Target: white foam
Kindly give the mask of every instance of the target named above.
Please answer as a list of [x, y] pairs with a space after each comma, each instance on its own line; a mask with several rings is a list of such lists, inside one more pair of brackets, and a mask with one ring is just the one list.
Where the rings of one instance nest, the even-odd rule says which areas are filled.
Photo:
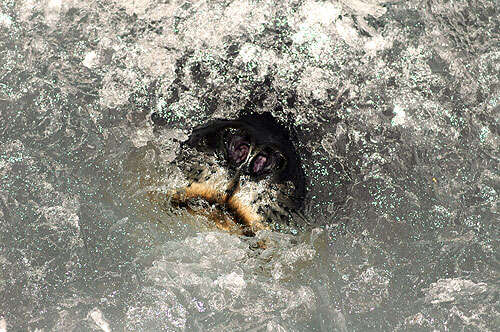
[[232, 273], [222, 276], [221, 276], [215, 280], [214, 284], [219, 286], [221, 288], [227, 289], [233, 293], [238, 294], [246, 287], [246, 283], [242, 275], [240, 275], [235, 272], [230, 272]]
[[111, 332], [111, 329], [108, 322], [104, 319], [102, 312], [99, 309], [95, 308], [93, 310], [89, 312], [89, 316], [101, 330], [107, 332]]
[[5, 319], [6, 318], [0, 317], [0, 332], [6, 332], [7, 330], [7, 323]]
[[7, 15], [3, 13], [0, 13], [0, 26], [2, 26], [6, 28], [9, 28], [12, 24], [12, 19]]
[[91, 51], [86, 54], [84, 59], [82, 62], [83, 66], [90, 68], [95, 67], [97, 63], [97, 55], [96, 51]]
[[399, 125], [403, 126], [406, 122], [406, 117], [407, 119], [406, 113], [401, 106], [395, 104], [393, 112], [395, 113], [395, 116], [393, 117], [391, 122], [392, 126], [396, 126]]
[[341, 13], [340, 7], [334, 3], [322, 2], [309, 2], [304, 5], [301, 10], [302, 14], [306, 17], [306, 23], [309, 25], [317, 24], [328, 25], [333, 23]]

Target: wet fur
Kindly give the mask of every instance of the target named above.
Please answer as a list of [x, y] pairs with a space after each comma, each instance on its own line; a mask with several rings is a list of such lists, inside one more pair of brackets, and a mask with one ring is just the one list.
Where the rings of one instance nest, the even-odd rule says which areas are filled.
[[[203, 126], [194, 129], [188, 141], [183, 145], [181, 154], [178, 158], [178, 164], [184, 171], [190, 183], [189, 185], [166, 194], [172, 207], [184, 209], [191, 214], [204, 216], [218, 228], [231, 233], [249, 236], [254, 236], [257, 231], [270, 228], [266, 221], [271, 220], [285, 220], [291, 216], [290, 211], [300, 209], [305, 193], [305, 184], [304, 175], [299, 158], [285, 128], [278, 124], [271, 114], [260, 114], [242, 116], [235, 120], [215, 120]], [[227, 195], [229, 184], [221, 184], [213, 180], [215, 170], [221, 167], [227, 171], [226, 177], [234, 176], [234, 171], [230, 170], [224, 158], [217, 158], [219, 133], [229, 127], [243, 129], [253, 137], [255, 145], [272, 145], [278, 148], [284, 155], [287, 161], [285, 168], [278, 174], [271, 178], [266, 178], [265, 182], [261, 184], [267, 188], [255, 196], [253, 201], [247, 203], [238, 198], [236, 193], [239, 187], [235, 191], [235, 195]], [[150, 199], [154, 201], [157, 193], [150, 193]], [[287, 183], [292, 183], [293, 190], [282, 190], [291, 186]], [[204, 202], [200, 208], [195, 205], [200, 201]], [[260, 181], [265, 179], [252, 179], [252, 182]], [[199, 159], [195, 157], [199, 153]]]

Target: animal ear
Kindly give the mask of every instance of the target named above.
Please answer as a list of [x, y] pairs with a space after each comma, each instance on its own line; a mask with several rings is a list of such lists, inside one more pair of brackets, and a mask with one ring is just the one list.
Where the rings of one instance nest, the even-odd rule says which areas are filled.
[[225, 149], [224, 149], [226, 156], [229, 162], [235, 166], [239, 166], [243, 163], [247, 161], [251, 150], [252, 142], [251, 138], [245, 130], [239, 129], [231, 127], [226, 127], [222, 132], [222, 141]]

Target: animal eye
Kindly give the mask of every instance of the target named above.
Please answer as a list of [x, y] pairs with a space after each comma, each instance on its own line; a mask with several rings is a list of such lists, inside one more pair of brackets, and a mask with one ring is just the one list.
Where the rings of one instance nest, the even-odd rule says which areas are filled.
[[250, 173], [256, 176], [264, 175], [268, 173], [282, 170], [285, 164], [285, 160], [280, 152], [267, 148], [260, 152], [254, 157], [250, 163]]
[[248, 156], [250, 152], [250, 148], [251, 144], [249, 136], [242, 131], [233, 129], [228, 129], [224, 134], [224, 143], [226, 150], [226, 154], [229, 162], [236, 166], [240, 165], [247, 160]]

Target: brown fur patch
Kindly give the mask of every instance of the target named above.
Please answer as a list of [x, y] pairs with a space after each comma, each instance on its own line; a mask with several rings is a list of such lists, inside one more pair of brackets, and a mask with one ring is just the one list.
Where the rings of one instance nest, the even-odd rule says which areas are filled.
[[[262, 217], [254, 211], [252, 207], [244, 204], [238, 198], [233, 195], [228, 200], [227, 194], [221, 192], [215, 188], [209, 183], [201, 183], [195, 182], [187, 187], [180, 189], [169, 195], [171, 203], [174, 207], [180, 207], [185, 208], [190, 214], [204, 216], [214, 224], [219, 229], [235, 234], [250, 236], [254, 236], [256, 231], [267, 229], [270, 228], [262, 223]], [[193, 201], [199, 199], [210, 206], [203, 206], [196, 210], [193, 206]], [[149, 191], [148, 196], [151, 200], [155, 200], [155, 193]]]

